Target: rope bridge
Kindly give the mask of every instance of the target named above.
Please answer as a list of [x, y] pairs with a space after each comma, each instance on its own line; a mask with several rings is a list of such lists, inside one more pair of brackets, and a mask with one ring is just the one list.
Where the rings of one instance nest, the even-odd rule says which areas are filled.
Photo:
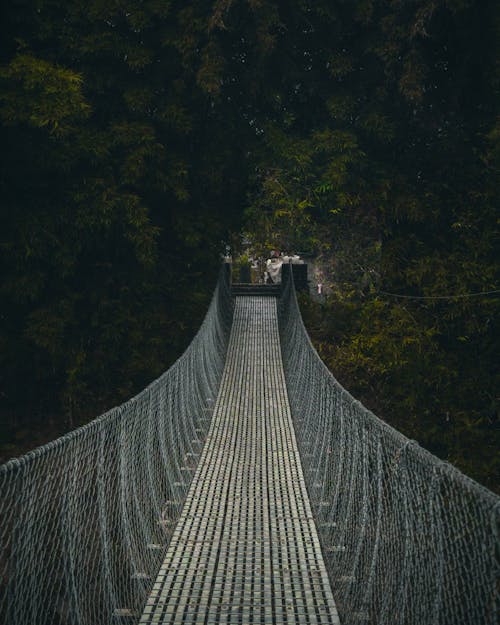
[[136, 397], [70, 434], [0, 467], [0, 622], [4, 625], [96, 625], [140, 623], [339, 623], [476, 625], [498, 622], [499, 540], [500, 499], [379, 420], [344, 390], [321, 362], [306, 333], [297, 304], [291, 271], [279, 297], [231, 297], [228, 267], [223, 269], [204, 323], [186, 352], [168, 371]]

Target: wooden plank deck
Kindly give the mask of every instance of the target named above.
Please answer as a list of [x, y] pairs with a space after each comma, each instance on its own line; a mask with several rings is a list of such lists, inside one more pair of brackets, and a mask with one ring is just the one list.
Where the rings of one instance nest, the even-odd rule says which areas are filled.
[[339, 625], [338, 618], [311, 511], [293, 429], [282, 367], [277, 318], [276, 299], [268, 297], [237, 297], [233, 325], [225, 369], [208, 436], [178, 524], [140, 621], [140, 625], [159, 625], [188, 623], [201, 625], [250, 624]]

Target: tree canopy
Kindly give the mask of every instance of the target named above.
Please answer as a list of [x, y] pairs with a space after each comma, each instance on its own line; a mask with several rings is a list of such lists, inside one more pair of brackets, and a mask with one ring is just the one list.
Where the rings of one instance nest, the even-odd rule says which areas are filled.
[[56, 432], [74, 426], [127, 397], [163, 370], [183, 349], [201, 319], [216, 275], [219, 254], [231, 234], [244, 229], [260, 251], [276, 247], [319, 254], [333, 293], [324, 303], [303, 302], [306, 319], [325, 360], [354, 393], [401, 429], [492, 487], [500, 463], [494, 449], [498, 438], [497, 296], [476, 294], [498, 290], [499, 53], [499, 4], [490, 0], [188, 0], [87, 0], [13, 0], [2, 7], [0, 57], [1, 188], [0, 201], [1, 324], [0, 335], [2, 437], [24, 439], [35, 429]]

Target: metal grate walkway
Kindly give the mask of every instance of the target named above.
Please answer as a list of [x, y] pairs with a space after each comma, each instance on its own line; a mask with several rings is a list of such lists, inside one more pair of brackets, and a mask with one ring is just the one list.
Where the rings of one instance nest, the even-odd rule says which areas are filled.
[[307, 494], [291, 419], [282, 366], [275, 298], [238, 296], [224, 374], [206, 443], [180, 518], [139, 625], [193, 623], [206, 625], [225, 624], [339, 624], [338, 618], [321, 552]]

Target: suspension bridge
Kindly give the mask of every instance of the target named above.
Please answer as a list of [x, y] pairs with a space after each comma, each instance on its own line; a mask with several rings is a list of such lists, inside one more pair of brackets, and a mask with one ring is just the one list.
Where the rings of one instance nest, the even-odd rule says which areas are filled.
[[302, 322], [290, 271], [280, 292], [231, 293], [229, 269], [224, 266], [203, 325], [185, 353], [168, 371], [135, 397], [83, 427], [0, 467], [0, 622], [4, 625], [213, 624], [478, 625], [498, 623], [500, 498], [435, 457], [373, 415], [341, 387], [316, 354]]

